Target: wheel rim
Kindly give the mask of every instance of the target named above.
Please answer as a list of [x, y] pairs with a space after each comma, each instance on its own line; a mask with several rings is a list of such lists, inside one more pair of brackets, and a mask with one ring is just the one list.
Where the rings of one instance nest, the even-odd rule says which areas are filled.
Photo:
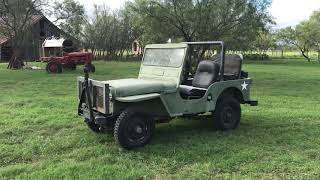
[[149, 135], [150, 131], [148, 123], [146, 121], [139, 117], [136, 117], [132, 118], [128, 124], [127, 123], [125, 135], [130, 142], [135, 143], [140, 143], [144, 142], [147, 136]]
[[225, 127], [228, 127], [233, 125], [235, 121], [235, 115], [234, 110], [231, 106], [227, 106], [223, 108], [222, 115], [223, 122]]
[[57, 64], [51, 64], [49, 67], [50, 72], [56, 73], [58, 71], [58, 67]]

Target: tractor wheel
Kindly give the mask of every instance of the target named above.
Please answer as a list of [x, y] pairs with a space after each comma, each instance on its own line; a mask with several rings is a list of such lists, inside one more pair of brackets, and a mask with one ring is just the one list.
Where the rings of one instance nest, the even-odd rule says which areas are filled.
[[46, 67], [46, 71], [49, 73], [55, 74], [56, 73], [62, 73], [62, 66], [58, 63], [54, 61], [50, 61], [50, 63], [49, 61]]
[[238, 100], [231, 96], [225, 96], [223, 97], [218, 99], [216, 106], [216, 108], [213, 114], [214, 116], [214, 122], [215, 128], [222, 130], [227, 130], [236, 129], [238, 126], [240, 122], [241, 114], [241, 108], [240, 104]]
[[122, 112], [118, 118], [115, 125], [114, 132], [114, 137], [117, 143], [122, 147], [129, 150], [135, 148], [141, 147], [149, 143], [152, 137], [155, 128], [155, 124], [154, 119], [147, 115], [141, 111], [134, 109], [129, 108]]
[[72, 70], [76, 70], [76, 66], [77, 67], [74, 63], [74, 65], [72, 65], [69, 67], [71, 71]]
[[86, 64], [85, 67], [86, 68], [90, 71], [89, 72], [95, 73], [95, 66], [92, 64]]

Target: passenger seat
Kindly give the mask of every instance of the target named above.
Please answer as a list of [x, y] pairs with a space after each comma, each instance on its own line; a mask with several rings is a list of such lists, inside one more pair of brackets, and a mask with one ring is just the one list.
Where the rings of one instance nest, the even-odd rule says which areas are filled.
[[180, 85], [180, 92], [182, 97], [185, 98], [201, 98], [205, 93], [210, 85], [217, 81], [219, 77], [219, 64], [211, 60], [204, 60], [199, 63], [199, 64], [191, 86], [184, 85]]

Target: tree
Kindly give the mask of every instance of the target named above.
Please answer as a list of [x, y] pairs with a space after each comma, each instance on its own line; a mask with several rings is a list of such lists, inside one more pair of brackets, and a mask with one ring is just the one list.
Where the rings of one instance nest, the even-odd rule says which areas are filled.
[[54, 9], [54, 15], [56, 19], [57, 20], [54, 21], [58, 23], [60, 28], [79, 40], [83, 39], [82, 38], [83, 26], [86, 20], [84, 6], [80, 4], [80, 3], [73, 0], [65, 0], [61, 2], [55, 2]]
[[115, 11], [111, 11], [107, 6], [103, 5], [99, 6], [95, 6], [94, 14], [92, 18], [87, 21], [84, 30], [84, 35], [85, 43], [86, 47], [92, 50], [96, 57], [103, 58], [115, 58], [123, 56], [124, 52], [131, 50], [131, 46], [133, 42], [137, 37], [139, 33], [135, 29], [135, 28], [132, 24], [131, 18], [131, 14], [130, 14], [124, 10]]
[[276, 41], [274, 36], [275, 35], [268, 31], [261, 31], [257, 37], [255, 42], [253, 46], [258, 50], [260, 54], [264, 54], [271, 48], [276, 47]]
[[139, 13], [145, 28], [143, 36], [148, 36], [157, 42], [161, 41], [163, 42], [170, 38], [178, 40], [189, 41], [223, 40], [225, 40], [231, 49], [241, 48], [245, 48], [249, 41], [253, 41], [261, 29], [264, 29], [265, 25], [272, 22], [270, 17], [267, 12], [267, 8], [271, 2], [270, 0], [210, 0], [164, 0], [160, 1], [156, 0], [136, 0], [131, 3], [131, 7], [138, 15]]
[[298, 48], [301, 52], [302, 56], [309, 62], [312, 60], [309, 56], [309, 52], [313, 47], [318, 46], [319, 48], [319, 34], [320, 36], [319, 24], [316, 23], [311, 20], [307, 20], [302, 22], [295, 27], [289, 27], [282, 29], [278, 32], [278, 38], [285, 43], [293, 45]]
[[311, 34], [315, 35], [312, 38], [313, 41], [316, 49], [318, 52], [318, 61], [320, 64], [320, 27], [319, 29], [320, 25], [320, 10], [316, 11], [315, 11], [310, 18], [309, 23], [310, 21], [310, 23], [313, 28], [311, 29], [312, 33]]
[[40, 11], [45, 2], [42, 0], [0, 0], [0, 35], [10, 40], [10, 44], [13, 50], [13, 55], [9, 62], [8, 69], [19, 69], [23, 67], [22, 54], [21, 49], [22, 49], [28, 34], [26, 32], [32, 22], [30, 20], [32, 16], [37, 14], [41, 14]]

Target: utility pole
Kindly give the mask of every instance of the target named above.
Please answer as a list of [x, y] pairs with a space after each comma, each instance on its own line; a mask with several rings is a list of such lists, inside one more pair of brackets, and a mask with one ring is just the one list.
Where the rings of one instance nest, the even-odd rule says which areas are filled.
[[320, 44], [318, 47], [318, 62], [320, 65]]

